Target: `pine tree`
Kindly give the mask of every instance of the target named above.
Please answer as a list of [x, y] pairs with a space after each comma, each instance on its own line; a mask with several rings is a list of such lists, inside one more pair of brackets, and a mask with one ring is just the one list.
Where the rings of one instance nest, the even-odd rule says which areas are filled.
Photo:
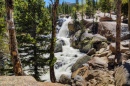
[[5, 13], [6, 9], [5, 8], [5, 0], [1, 0], [0, 3], [0, 75], [14, 75], [14, 73], [12, 69], [13, 67], [10, 57], [9, 53], [10, 54], [9, 49], [9, 45], [8, 42], [9, 44], [8, 33], [6, 28], [6, 24], [5, 17], [6, 16]]
[[49, 64], [48, 62], [48, 58], [45, 58], [44, 55], [45, 54], [49, 52], [49, 47], [48, 47], [50, 44], [49, 34], [51, 33], [51, 23], [49, 14], [49, 10], [48, 12], [46, 7], [45, 9], [45, 2], [44, 4], [43, 0], [17, 0], [16, 4], [15, 2], [15, 7], [16, 11], [15, 14], [15, 18], [17, 26], [17, 28], [16, 26], [18, 34], [17, 36], [19, 43], [19, 52], [21, 53], [22, 59], [23, 67], [29, 66], [29, 69], [25, 71], [27, 71], [32, 75], [38, 80], [40, 80], [39, 76], [42, 74], [44, 73], [42, 72], [41, 71], [43, 70], [44, 66]]

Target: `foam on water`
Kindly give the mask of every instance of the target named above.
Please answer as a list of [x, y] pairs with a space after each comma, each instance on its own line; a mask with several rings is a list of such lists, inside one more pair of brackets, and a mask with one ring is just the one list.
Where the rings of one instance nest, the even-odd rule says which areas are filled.
[[[57, 36], [57, 39], [62, 40], [66, 43], [64, 44], [66, 45], [62, 46], [63, 50], [62, 52], [55, 53], [56, 59], [57, 57], [57, 62], [55, 64], [55, 71], [56, 79], [59, 80], [59, 79], [62, 74], [67, 74], [65, 75], [71, 76], [71, 68], [73, 64], [77, 61], [77, 59], [84, 55], [83, 53], [80, 53], [78, 49], [73, 49], [75, 48], [70, 47], [70, 38], [67, 38], [69, 34], [68, 25], [68, 24], [71, 20], [71, 18], [68, 18], [63, 24]], [[45, 74], [41, 76], [42, 81], [43, 80], [50, 81], [50, 79], [49, 70], [48, 73]]]

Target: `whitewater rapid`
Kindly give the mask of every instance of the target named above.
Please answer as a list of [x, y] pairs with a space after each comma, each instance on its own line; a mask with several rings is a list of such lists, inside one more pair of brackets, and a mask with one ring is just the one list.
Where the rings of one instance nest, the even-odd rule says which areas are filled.
[[[73, 64], [77, 61], [77, 59], [84, 55], [83, 53], [80, 53], [78, 49], [73, 49], [75, 48], [70, 47], [70, 38], [68, 36], [69, 34], [68, 23], [72, 20], [70, 16], [67, 20], [67, 18], [65, 18], [66, 21], [62, 24], [61, 29], [60, 28], [58, 35], [57, 33], [57, 38], [58, 40], [62, 40], [66, 43], [64, 44], [66, 45], [62, 46], [63, 50], [62, 52], [55, 53], [55, 58], [56, 56], [57, 60], [54, 67], [55, 67], [55, 74], [57, 81], [58, 81], [61, 75], [64, 74], [70, 76], [71, 76], [71, 68]], [[49, 70], [47, 73], [42, 75], [40, 78], [43, 80], [50, 81], [50, 79]]]

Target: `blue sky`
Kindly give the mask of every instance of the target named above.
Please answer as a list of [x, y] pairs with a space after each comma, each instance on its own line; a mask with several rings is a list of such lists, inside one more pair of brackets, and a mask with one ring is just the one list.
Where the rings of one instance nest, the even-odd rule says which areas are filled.
[[[75, 0], [59, 0], [61, 4], [63, 1], [68, 2], [75, 3]], [[46, 7], [50, 2], [50, 0], [44, 0], [46, 3]]]

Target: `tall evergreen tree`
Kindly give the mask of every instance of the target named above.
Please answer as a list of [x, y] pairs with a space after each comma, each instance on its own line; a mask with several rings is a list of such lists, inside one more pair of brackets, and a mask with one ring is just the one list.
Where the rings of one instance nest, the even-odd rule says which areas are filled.
[[22, 55], [22, 60], [23, 66], [25, 69], [28, 65], [29, 67], [28, 71], [30, 75], [31, 74], [38, 80], [40, 80], [39, 76], [44, 73], [40, 71], [42, 71], [44, 67], [44, 65], [49, 65], [48, 61], [48, 58], [45, 58], [44, 55], [45, 54], [49, 52], [50, 39], [51, 27], [51, 22], [50, 18], [49, 13], [45, 7], [45, 2], [44, 4], [43, 0], [16, 0], [15, 7], [16, 11], [15, 12], [15, 18], [17, 26], [17, 30], [18, 34], [17, 37], [19, 41], [19, 50], [21, 57]]

